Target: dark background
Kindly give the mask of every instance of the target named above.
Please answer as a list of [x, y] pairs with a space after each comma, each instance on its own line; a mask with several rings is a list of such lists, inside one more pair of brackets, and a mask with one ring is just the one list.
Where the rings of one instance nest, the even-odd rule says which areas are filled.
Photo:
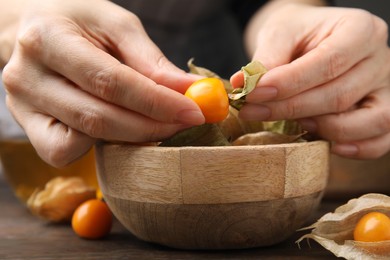
[[[344, 7], [352, 7], [361, 8], [371, 12], [372, 13], [380, 17], [386, 21], [389, 26], [390, 22], [390, 9], [389, 5], [390, 3], [388, 0], [336, 0], [335, 3], [337, 6]], [[390, 45], [390, 38], [388, 41]]]

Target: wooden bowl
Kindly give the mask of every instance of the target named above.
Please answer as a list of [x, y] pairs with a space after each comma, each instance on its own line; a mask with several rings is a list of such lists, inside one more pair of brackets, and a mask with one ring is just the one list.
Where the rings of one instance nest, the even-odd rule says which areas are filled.
[[102, 143], [97, 145], [96, 152], [98, 180], [105, 199], [118, 220], [139, 239], [176, 248], [189, 249], [222, 249], [245, 248], [273, 245], [286, 239], [302, 226], [320, 202], [328, 177], [329, 149], [327, 142], [318, 141], [314, 142], [277, 145], [210, 147], [160, 147]]

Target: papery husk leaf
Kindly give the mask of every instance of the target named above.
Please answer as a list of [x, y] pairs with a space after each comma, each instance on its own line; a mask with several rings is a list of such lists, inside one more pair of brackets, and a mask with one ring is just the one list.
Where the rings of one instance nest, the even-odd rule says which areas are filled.
[[82, 178], [74, 176], [75, 177], [69, 177], [59, 176], [48, 181], [43, 189], [36, 189], [27, 201], [27, 206], [33, 215], [35, 215], [50, 222], [70, 222], [74, 211], [83, 202], [96, 197], [96, 189], [86, 184]]
[[244, 87], [235, 89], [235, 91], [229, 95], [229, 99], [236, 100], [240, 99], [250, 93], [256, 86], [261, 77], [267, 72], [267, 69], [260, 62], [256, 61], [252, 61], [245, 66], [241, 69], [244, 74]]
[[341, 244], [336, 243], [334, 240], [328, 239], [313, 234], [309, 234], [300, 239], [312, 239], [319, 243], [326, 249], [332, 252], [335, 256], [340, 257], [351, 260], [386, 260], [390, 259], [390, 241], [374, 242], [359, 242], [351, 240], [347, 240]]
[[281, 121], [273, 121], [263, 122], [264, 130], [281, 134], [290, 135], [298, 135], [303, 134], [303, 131], [301, 126], [298, 122], [291, 120], [285, 120]]
[[191, 58], [187, 63], [188, 69], [189, 67], [189, 72], [193, 74], [200, 75], [206, 77], [211, 77], [220, 78], [220, 76], [214, 72], [208, 69], [203, 67], [197, 66], [192, 62], [194, 62], [194, 58]]
[[263, 123], [264, 122], [258, 121], [245, 121], [239, 118], [238, 114], [238, 110], [230, 106], [229, 109], [229, 113], [226, 119], [219, 123], [218, 124], [222, 132], [229, 141], [232, 141], [245, 134], [258, 132], [264, 130]]
[[192, 127], [182, 131], [178, 133], [169, 139], [164, 141], [159, 144], [159, 146], [173, 147], [190, 146], [230, 146], [230, 143], [222, 132], [218, 125], [214, 124], [203, 124], [203, 125]]
[[304, 135], [304, 133], [303, 133], [296, 135], [288, 135], [282, 134], [266, 131], [260, 131], [262, 132], [251, 133], [243, 135], [238, 138], [232, 142], [232, 145], [261, 145], [274, 144], [291, 143], [295, 142], [306, 141], [300, 138]]
[[357, 223], [362, 216], [373, 211], [382, 212], [390, 217], [390, 197], [382, 194], [369, 193], [356, 199], [352, 199], [346, 204], [337, 208], [333, 213], [327, 213], [311, 226], [301, 229], [304, 230], [312, 229], [311, 233], [302, 236], [297, 242], [298, 244], [304, 239], [313, 239], [337, 256], [349, 259], [390, 259], [390, 241], [372, 242], [359, 242], [353, 240], [353, 232]]
[[244, 84], [243, 88], [237, 88], [232, 91], [228, 94], [230, 101], [230, 105], [239, 110], [245, 103], [245, 96], [249, 94], [256, 86], [261, 77], [268, 71], [264, 66], [264, 65], [257, 61], [252, 61], [245, 66], [240, 69], [244, 74]]

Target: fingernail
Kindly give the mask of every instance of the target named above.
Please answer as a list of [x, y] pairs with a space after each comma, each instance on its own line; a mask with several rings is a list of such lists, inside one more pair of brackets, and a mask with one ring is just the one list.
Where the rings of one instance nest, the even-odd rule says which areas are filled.
[[191, 125], [199, 125], [204, 123], [205, 122], [205, 118], [203, 114], [200, 111], [196, 110], [181, 110], [176, 116], [176, 122], [179, 123]]
[[339, 154], [337, 155], [348, 156], [354, 156], [358, 154], [359, 150], [357, 146], [352, 144], [335, 144], [332, 146], [332, 150], [333, 152]]
[[242, 107], [239, 113], [240, 118], [248, 120], [257, 120], [261, 121], [268, 120], [268, 119], [271, 115], [271, 111], [268, 107], [259, 105], [246, 105]]
[[298, 122], [304, 130], [305, 130], [312, 133], [317, 131], [317, 123], [312, 119], [305, 118], [305, 119], [296, 120], [298, 121]]
[[278, 91], [276, 88], [272, 87], [255, 87], [257, 88], [253, 89], [251, 93], [247, 96], [247, 100], [250, 102], [259, 102], [268, 101], [273, 99], [277, 96], [278, 92]]

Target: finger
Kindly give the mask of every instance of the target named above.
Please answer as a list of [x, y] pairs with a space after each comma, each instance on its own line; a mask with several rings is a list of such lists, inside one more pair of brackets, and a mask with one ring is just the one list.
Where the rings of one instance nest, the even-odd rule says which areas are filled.
[[276, 67], [289, 63], [292, 59], [293, 54], [294, 50], [294, 46], [291, 44], [282, 44], [282, 41], [276, 41], [272, 40], [274, 36], [261, 35], [258, 42], [258, 46], [251, 60], [256, 60], [261, 62], [268, 70], [272, 70]]
[[[256, 49], [251, 60], [255, 60], [259, 61], [269, 70], [273, 68], [290, 62], [293, 55], [294, 49], [294, 43], [291, 41], [286, 42], [281, 40], [275, 40], [275, 32], [267, 29], [260, 31], [256, 44]], [[236, 88], [244, 86], [244, 77], [243, 72], [239, 71], [232, 75], [230, 79], [232, 86]], [[285, 40], [289, 38], [290, 31], [283, 31], [282, 32], [283, 28], [278, 28], [281, 30], [277, 33], [280, 35], [284, 35]], [[291, 39], [295, 39], [295, 36], [290, 38]]]
[[[47, 78], [45, 82], [57, 90], [53, 92], [43, 91], [32, 89], [37, 95], [34, 106], [28, 105], [26, 109], [20, 104], [26, 104], [23, 102], [9, 102], [10, 109], [26, 132], [32, 143], [40, 155], [48, 162], [53, 165], [62, 166], [76, 159], [87, 151], [92, 145], [95, 139], [102, 139], [117, 140], [133, 142], [160, 141], [189, 126], [174, 124], [164, 124], [161, 122], [152, 120], [131, 111], [126, 111], [122, 108], [97, 100], [88, 94], [75, 87], [70, 87], [65, 84], [71, 84], [64, 81], [61, 87], [56, 80]], [[43, 90], [47, 89], [47, 86], [43, 86]]]
[[376, 159], [381, 157], [390, 151], [390, 133], [388, 134], [369, 139], [362, 140], [351, 143], [336, 143], [332, 145], [331, 150], [334, 153], [346, 157], [354, 159]]
[[237, 88], [245, 86], [244, 85], [244, 76], [243, 72], [239, 71], [235, 73], [231, 76], [230, 81], [231, 84], [233, 88]]
[[93, 17], [102, 29], [95, 33], [97, 35], [104, 33], [104, 37], [108, 43], [109, 49], [127, 65], [131, 67], [145, 76], [160, 84], [180, 92], [183, 94], [188, 87], [197, 77], [186, 73], [170, 62], [156, 45], [149, 37], [145, 31], [139, 18], [126, 10], [116, 6], [116, 12], [123, 14], [122, 15], [102, 17], [101, 15]]
[[371, 97], [367, 97], [365, 102], [362, 105], [362, 107], [343, 113], [326, 115], [317, 117], [310, 119], [300, 120], [302, 127], [310, 132], [315, 132], [324, 138], [339, 143], [347, 143], [359, 140], [369, 139], [381, 136], [390, 133], [390, 111], [387, 106], [390, 95], [383, 88], [382, 90], [372, 94]]
[[[180, 130], [190, 126], [185, 124], [169, 124], [146, 117], [136, 112], [117, 106], [95, 97], [80, 89], [71, 82], [56, 74], [52, 74], [38, 65], [34, 66], [34, 70], [28, 69], [34, 65], [27, 59], [22, 60], [15, 54], [5, 69], [3, 76], [6, 88], [9, 94], [13, 99], [17, 100], [20, 105], [26, 104], [30, 106], [30, 110], [53, 117], [71, 128], [95, 138], [99, 138], [135, 142], [158, 141], [168, 137]], [[16, 66], [20, 62], [25, 66]], [[18, 77], [14, 75], [23, 75], [23, 78]], [[15, 110], [23, 109], [15, 106]]]
[[[328, 37], [323, 39], [317, 46], [303, 53], [304, 54], [290, 63], [276, 67], [264, 75], [259, 83], [259, 87], [274, 87], [278, 89], [277, 99], [284, 99], [290, 97], [314, 87], [333, 80], [352, 68], [356, 64], [362, 61], [365, 57], [369, 56], [372, 47], [366, 43], [370, 41], [370, 36], [367, 32], [367, 25], [358, 26], [347, 21], [343, 25], [342, 29], [334, 30]], [[346, 37], [346, 32], [350, 35], [358, 35], [358, 37]]]
[[[137, 112], [157, 120], [171, 123], [200, 124], [204, 122], [204, 118], [198, 107], [194, 102], [177, 92], [157, 84], [148, 78], [129, 67], [121, 63], [110, 55], [98, 48], [82, 37], [72, 32], [67, 28], [63, 28], [63, 32], [58, 26], [43, 32], [33, 30], [42, 30], [39, 28], [33, 28], [21, 38], [20, 42], [24, 48], [34, 52], [36, 57], [42, 61], [45, 65], [74, 82], [82, 89], [108, 102], [117, 104], [123, 107]], [[40, 44], [35, 44], [37, 35], [42, 35], [47, 34], [39, 39]]]
[[33, 111], [29, 108], [22, 107], [18, 102], [7, 96], [7, 105], [15, 118], [25, 131], [27, 136], [41, 158], [48, 163], [56, 167], [62, 167], [72, 162], [82, 156], [92, 147], [95, 142], [95, 139], [66, 126], [52, 117]]
[[[333, 113], [339, 113], [347, 111], [369, 93], [373, 91], [380, 74], [382, 70], [377, 70], [370, 73], [366, 73], [378, 61], [375, 59], [370, 59], [359, 63], [348, 72], [327, 84], [311, 89], [300, 94], [284, 100], [268, 102], [259, 102], [259, 98], [257, 93], [252, 93], [246, 97], [246, 101], [252, 106], [243, 107], [239, 115], [246, 119], [269, 120], [294, 119], [316, 116]], [[270, 111], [268, 118], [264, 118], [266, 110]]]
[[[45, 81], [41, 83], [39, 94], [39, 98], [34, 105], [65, 124], [79, 131], [96, 138], [134, 142], [159, 141], [172, 135], [178, 131], [189, 126], [180, 124], [171, 124], [165, 123], [151, 119], [133, 111], [129, 110], [123, 108], [98, 99], [74, 86], [68, 81], [61, 79], [54, 75], [46, 75]], [[50, 87], [54, 88], [57, 91], [44, 91]]]
[[139, 41], [143, 41], [144, 49], [139, 51], [130, 49], [134, 43], [134, 39], [130, 35], [119, 45], [119, 49], [126, 65], [128, 65], [145, 76], [151, 79], [157, 83], [164, 86], [177, 91], [180, 93], [184, 93], [187, 89], [195, 80], [199, 79], [199, 76], [190, 74], [172, 64], [156, 46], [144, 35], [145, 38]]

